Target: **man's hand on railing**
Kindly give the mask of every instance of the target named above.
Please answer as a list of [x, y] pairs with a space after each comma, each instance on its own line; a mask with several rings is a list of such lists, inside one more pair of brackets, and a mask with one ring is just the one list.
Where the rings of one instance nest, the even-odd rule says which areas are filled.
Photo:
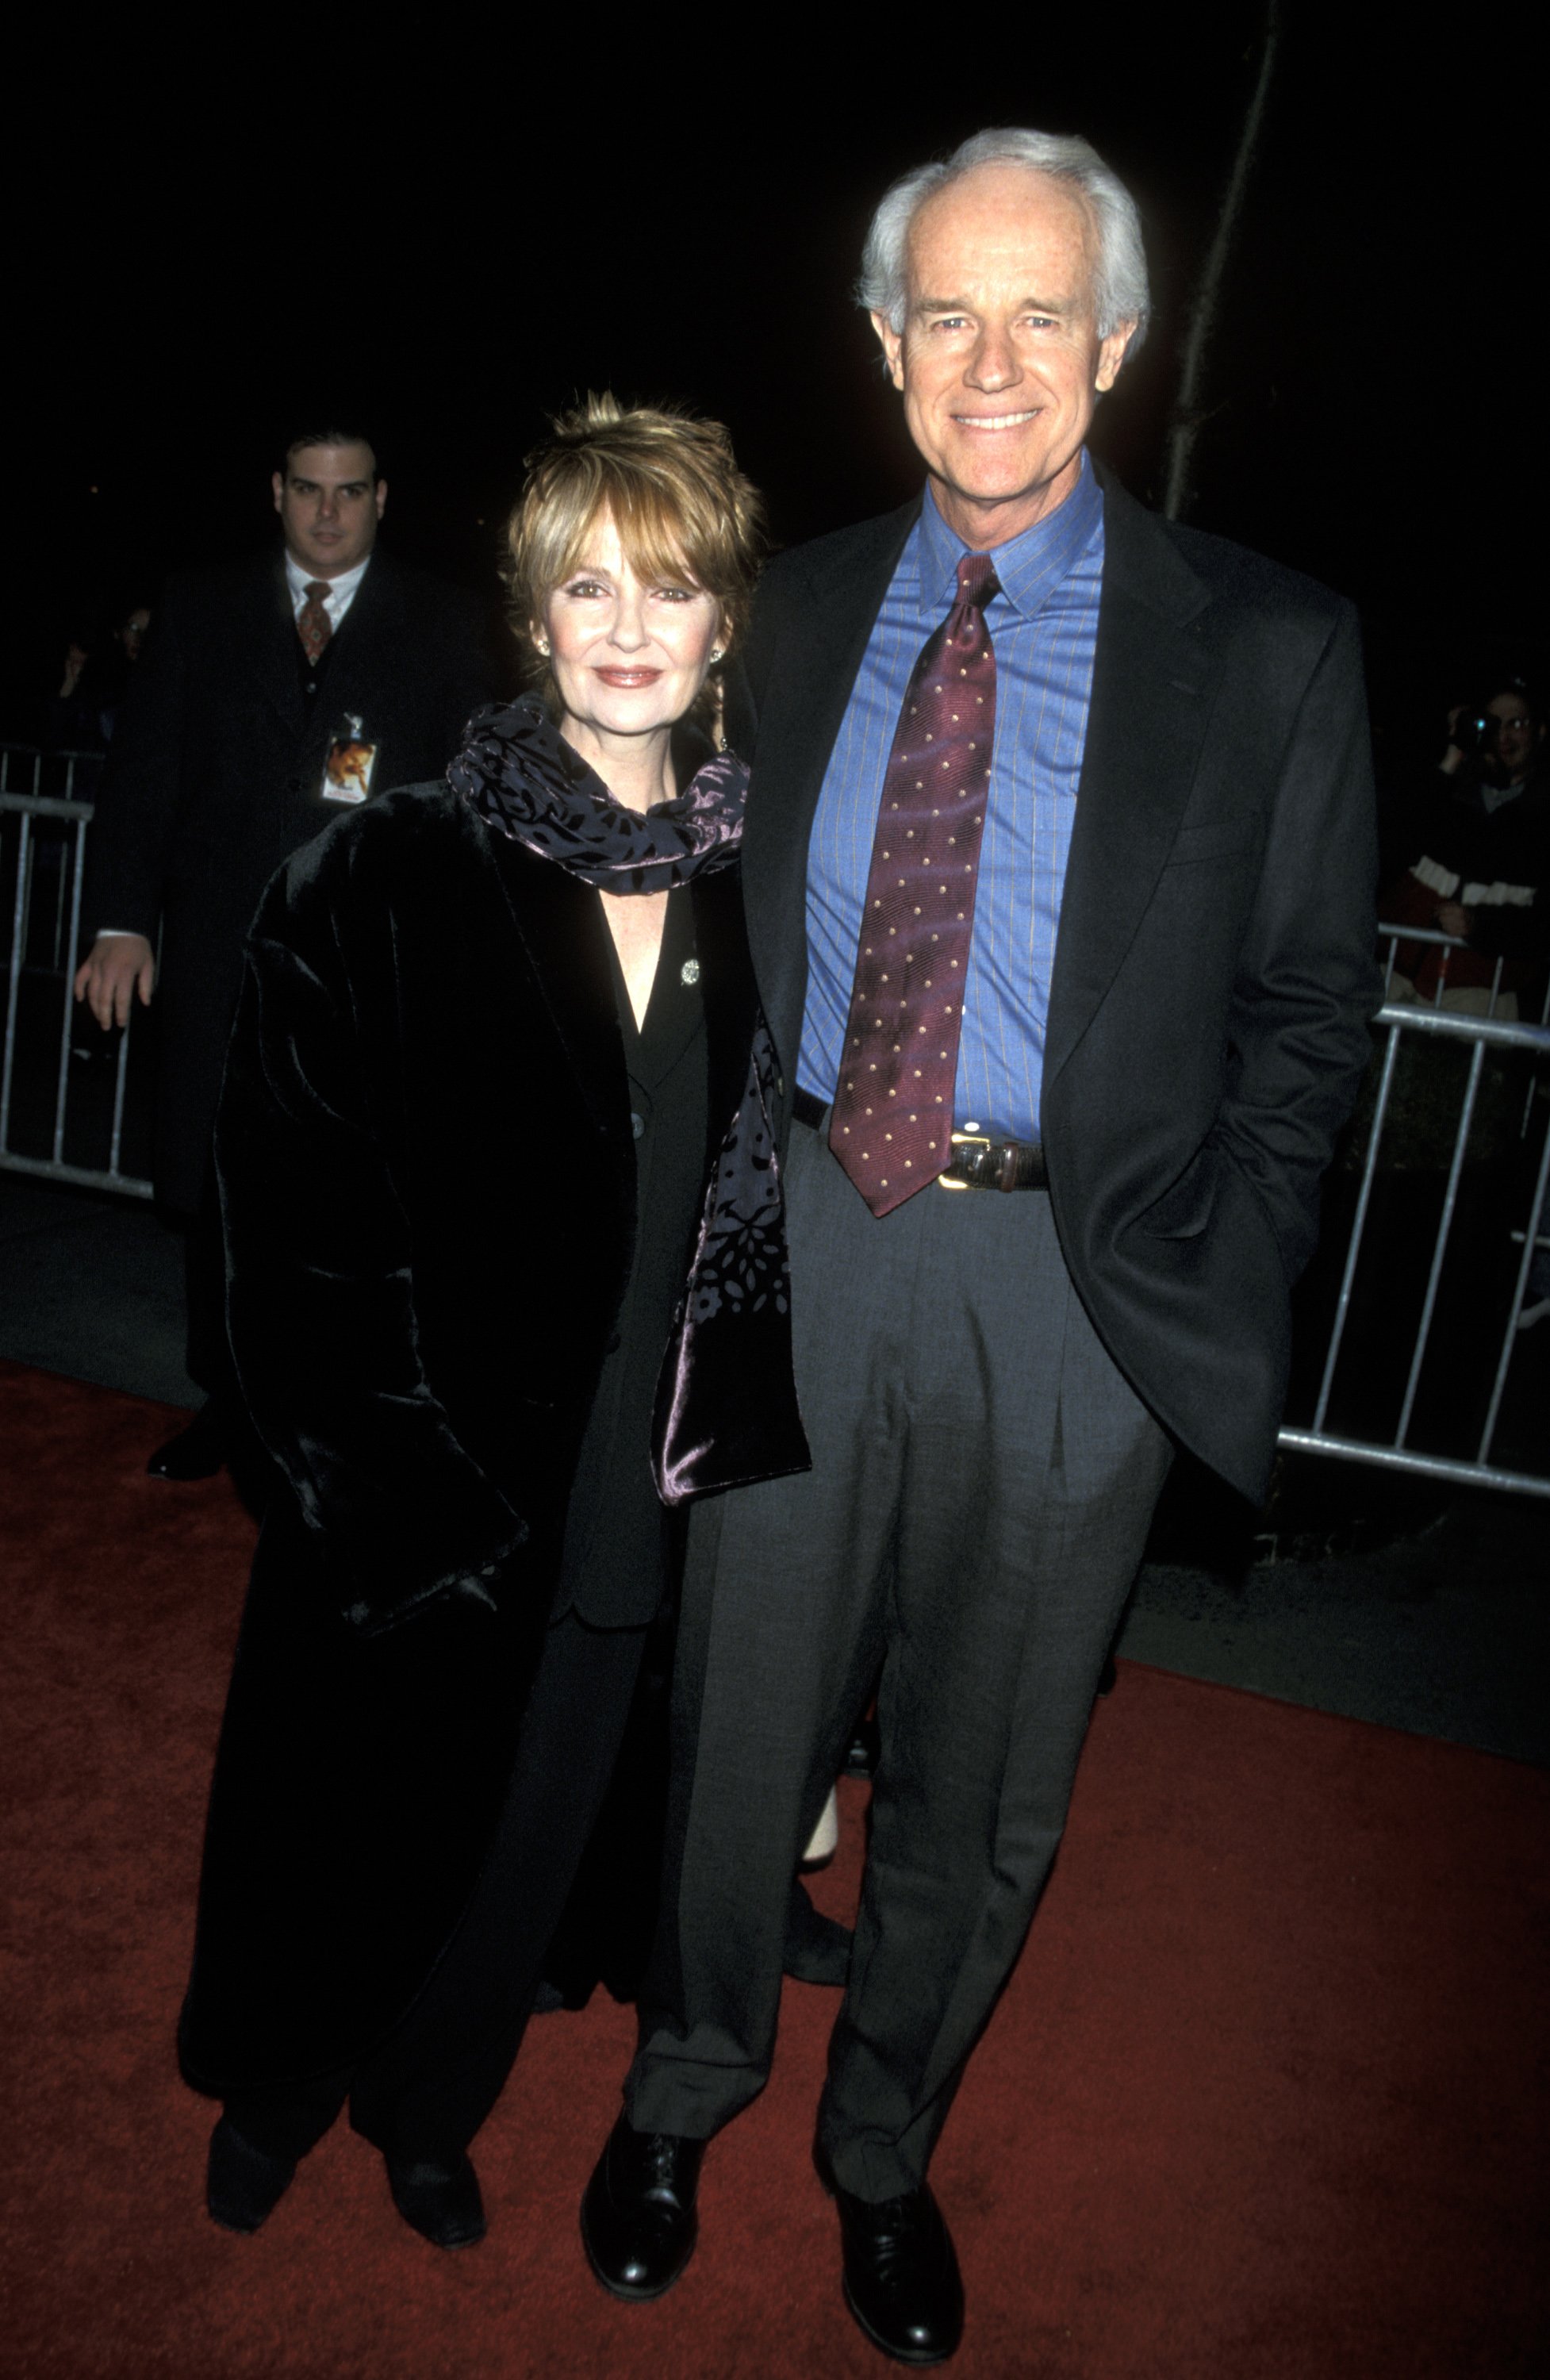
[[1438, 904], [1435, 913], [1436, 923], [1441, 931], [1467, 941], [1473, 927], [1473, 914], [1470, 909], [1454, 901], [1445, 901]]
[[150, 941], [137, 933], [99, 934], [75, 978], [74, 991], [76, 1001], [85, 1001], [103, 1030], [128, 1023], [132, 996], [137, 993], [142, 1005], [150, 1006], [155, 978], [155, 955]]

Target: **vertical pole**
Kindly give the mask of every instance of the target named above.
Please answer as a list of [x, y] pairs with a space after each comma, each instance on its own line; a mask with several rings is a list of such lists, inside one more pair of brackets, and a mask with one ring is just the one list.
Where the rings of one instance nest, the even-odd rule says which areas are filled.
[[1485, 1054], [1485, 1041], [1477, 1038], [1474, 1043], [1447, 1187], [1412, 1358], [1394, 1446], [1402, 1450], [1409, 1429], [1435, 1312], [1437, 1293], [1451, 1229], [1467, 1145]]
[[1192, 499], [1191, 465], [1204, 415], [1201, 401], [1205, 365], [1218, 310], [1220, 291], [1255, 156], [1280, 36], [1279, 0], [1266, 0], [1258, 76], [1245, 115], [1214, 235], [1191, 312], [1179, 388], [1169, 435], [1164, 517], [1174, 520], [1185, 517]]
[[85, 841], [88, 821], [84, 817], [77, 822], [67, 954], [64, 981], [64, 992], [53, 1149], [54, 1162], [63, 1163], [73, 1009], [73, 979], [76, 968], [80, 928]]
[[1334, 1378], [1348, 1318], [1353, 1282], [1362, 1243], [1383, 1131], [1396, 1068], [1401, 1027], [1389, 1026], [1384, 1062], [1342, 1277], [1312, 1427], [1314, 1435], [1323, 1432]]
[[29, 872], [30, 814], [24, 812], [20, 814], [12, 939], [8, 974], [3, 1065], [0, 1069], [0, 1152], [7, 1146], [25, 924], [25, 889]]
[[1523, 1253], [1519, 1268], [1477, 1460], [1483, 1465], [1488, 1462], [1510, 1361], [1544, 1213], [1547, 1177], [1550, 1173], [1550, 1129], [1547, 1130], [1524, 1234]]

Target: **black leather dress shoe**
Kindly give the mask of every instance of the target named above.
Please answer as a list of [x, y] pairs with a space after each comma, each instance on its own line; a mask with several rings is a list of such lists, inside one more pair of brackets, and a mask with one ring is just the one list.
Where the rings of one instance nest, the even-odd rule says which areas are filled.
[[206, 2190], [207, 2211], [216, 2223], [232, 2231], [249, 2235], [260, 2229], [288, 2188], [297, 2169], [295, 2161], [274, 2157], [251, 2144], [224, 2115], [213, 2129], [209, 2148]]
[[151, 1475], [176, 1482], [188, 1482], [214, 1476], [223, 1467], [226, 1457], [214, 1404], [207, 1402], [187, 1427], [159, 1447], [150, 1457], [145, 1467]]
[[706, 2143], [679, 2136], [638, 2133], [620, 2116], [585, 2192], [581, 2212], [581, 2230], [587, 2259], [596, 2277], [614, 2296], [630, 2301], [647, 2301], [661, 2296], [677, 2280], [690, 2260], [698, 2232], [695, 2199]]
[[952, 2240], [933, 2195], [926, 2186], [878, 2204], [862, 2201], [838, 2184], [820, 2152], [817, 2161], [821, 2180], [835, 2199], [841, 2220], [845, 2301], [860, 2327], [876, 2347], [901, 2362], [923, 2367], [947, 2361], [961, 2344], [963, 2323], [963, 2288]]
[[413, 2161], [388, 2156], [384, 2160], [394, 2203], [406, 2222], [434, 2246], [449, 2250], [478, 2242], [486, 2236], [487, 2225], [478, 2181], [470, 2159], [465, 2154], [453, 2164], [429, 2160]]

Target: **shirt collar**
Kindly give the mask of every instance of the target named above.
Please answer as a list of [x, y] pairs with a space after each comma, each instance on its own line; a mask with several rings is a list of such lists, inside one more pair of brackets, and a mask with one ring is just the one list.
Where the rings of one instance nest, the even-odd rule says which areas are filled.
[[[1075, 565], [1102, 522], [1103, 499], [1085, 448], [1082, 449], [1078, 480], [1070, 494], [1056, 510], [1005, 544], [992, 549], [997, 578], [1005, 598], [1023, 617], [1032, 618]], [[973, 551], [943, 519], [928, 486], [920, 518], [921, 586], [926, 610], [949, 607], [955, 597], [957, 567], [963, 554]]]
[[[333, 603], [350, 599], [359, 586], [369, 565], [372, 555], [369, 553], [360, 564], [326, 582], [328, 592], [324, 599], [325, 603]], [[300, 603], [315, 575], [296, 560], [287, 547], [284, 549], [285, 576], [294, 608]]]

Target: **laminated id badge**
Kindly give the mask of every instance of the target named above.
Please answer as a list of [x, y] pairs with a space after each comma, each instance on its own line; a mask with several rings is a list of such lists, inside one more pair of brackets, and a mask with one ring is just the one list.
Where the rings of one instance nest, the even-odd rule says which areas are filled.
[[346, 713], [342, 726], [334, 734], [327, 751], [321, 790], [323, 799], [349, 804], [363, 803], [369, 795], [379, 747], [363, 739], [363, 720], [357, 715]]

